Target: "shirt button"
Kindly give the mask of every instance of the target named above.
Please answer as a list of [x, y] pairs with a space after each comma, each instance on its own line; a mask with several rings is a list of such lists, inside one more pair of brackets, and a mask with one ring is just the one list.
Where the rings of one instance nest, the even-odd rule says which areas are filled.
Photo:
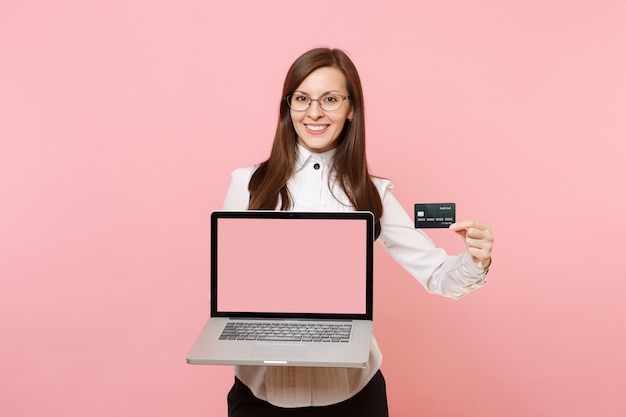
[[313, 166], [313, 167], [315, 170], [319, 170], [320, 169], [320, 165], [319, 163], [315, 163]]

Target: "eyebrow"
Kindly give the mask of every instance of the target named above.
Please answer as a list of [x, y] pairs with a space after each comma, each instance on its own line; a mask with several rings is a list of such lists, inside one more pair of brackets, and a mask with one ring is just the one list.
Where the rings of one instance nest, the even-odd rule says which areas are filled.
[[[331, 90], [321, 94], [320, 97], [322, 97], [329, 94], [337, 94], [342, 96], [345, 94], [343, 93], [342, 93], [337, 90]], [[299, 93], [310, 97], [311, 95], [308, 93], [301, 90], [295, 90], [293, 94]]]

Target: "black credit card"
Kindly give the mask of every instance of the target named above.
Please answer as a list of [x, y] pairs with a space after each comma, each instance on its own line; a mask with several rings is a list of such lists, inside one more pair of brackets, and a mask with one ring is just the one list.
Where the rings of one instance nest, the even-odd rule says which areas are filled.
[[429, 204], [415, 204], [414, 208], [415, 218], [415, 228], [447, 228], [456, 221], [456, 207], [455, 203], [433, 203]]

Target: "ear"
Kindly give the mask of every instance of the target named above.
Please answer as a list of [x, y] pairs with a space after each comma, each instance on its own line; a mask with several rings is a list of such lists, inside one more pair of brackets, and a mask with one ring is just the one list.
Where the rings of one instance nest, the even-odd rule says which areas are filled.
[[347, 120], [351, 122], [353, 117], [353, 110], [352, 108], [347, 116]]

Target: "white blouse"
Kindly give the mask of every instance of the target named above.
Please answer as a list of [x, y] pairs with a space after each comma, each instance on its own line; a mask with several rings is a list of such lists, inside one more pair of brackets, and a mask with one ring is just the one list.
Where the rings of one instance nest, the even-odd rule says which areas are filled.
[[[450, 256], [442, 249], [435, 247], [431, 239], [421, 230], [415, 229], [413, 221], [392, 194], [393, 183], [387, 179], [371, 178], [380, 193], [383, 205], [383, 215], [380, 220], [381, 232], [378, 239], [395, 260], [423, 285], [427, 291], [456, 299], [486, 284], [486, 270], [475, 266], [467, 252], [457, 256]], [[235, 375], [259, 398], [281, 407], [323, 406], [344, 401], [359, 392], [380, 368], [382, 355], [374, 337], [372, 337], [368, 366], [362, 369], [264, 366], [235, 366]], [[294, 173], [287, 184], [292, 200], [294, 211], [349, 211], [354, 210], [345, 194], [337, 184], [332, 181], [331, 167], [334, 150], [323, 153], [312, 153], [300, 146]], [[223, 210], [247, 210], [249, 200], [248, 183], [257, 166], [236, 169], [231, 175], [231, 182], [223, 205]], [[329, 176], [332, 182], [329, 188]]]

